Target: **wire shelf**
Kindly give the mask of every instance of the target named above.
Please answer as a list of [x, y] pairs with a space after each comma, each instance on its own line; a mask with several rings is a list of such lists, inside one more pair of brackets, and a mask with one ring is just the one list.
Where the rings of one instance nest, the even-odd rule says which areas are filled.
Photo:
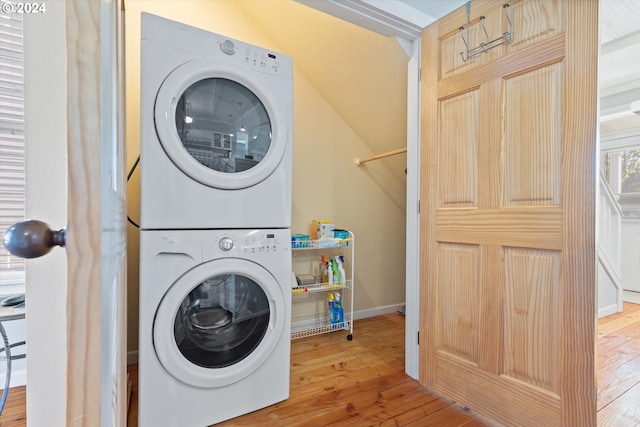
[[297, 339], [317, 335], [343, 330], [350, 331], [351, 329], [351, 321], [349, 320], [331, 325], [326, 314], [321, 313], [309, 314], [311, 315], [296, 316], [292, 318], [291, 339]]
[[312, 240], [304, 240], [292, 242], [292, 250], [326, 249], [333, 248], [340, 248], [349, 247], [351, 243], [351, 238], [342, 239], [336, 238], [330, 238], [332, 239]]
[[[321, 277], [318, 262], [319, 255], [334, 254], [340, 252], [347, 257], [344, 266], [345, 284], [314, 283], [292, 287], [292, 304], [293, 312], [306, 312], [306, 314], [298, 315], [292, 315], [291, 339], [300, 338], [343, 330], [348, 331], [347, 340], [351, 341], [353, 337], [353, 314], [354, 286], [355, 239], [353, 233], [349, 231], [338, 238], [315, 240], [292, 240], [292, 252], [297, 253], [292, 258], [292, 263], [304, 268], [299, 268], [300, 272], [305, 271], [304, 276], [314, 276], [316, 281]], [[343, 311], [342, 322], [332, 324], [330, 320], [328, 298], [329, 294], [340, 289], [344, 291], [340, 292]], [[324, 252], [312, 252], [305, 254], [299, 251], [320, 249]]]
[[324, 292], [332, 290], [347, 289], [352, 289], [352, 280], [346, 280], [346, 284], [335, 284], [331, 285], [327, 283], [320, 283], [293, 287], [292, 290], [293, 295], [305, 294], [310, 293]]

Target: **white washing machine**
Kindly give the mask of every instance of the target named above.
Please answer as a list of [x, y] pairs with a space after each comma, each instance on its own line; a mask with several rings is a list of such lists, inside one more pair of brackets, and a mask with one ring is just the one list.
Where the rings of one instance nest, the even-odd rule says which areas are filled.
[[139, 392], [138, 409], [140, 426], [202, 427], [235, 417], [287, 399], [289, 395], [290, 359], [291, 279], [290, 231], [285, 229], [270, 230], [193, 230], [141, 231], [140, 238], [141, 261], [140, 266]]
[[293, 103], [292, 60], [288, 56], [143, 12], [141, 26], [141, 170], [140, 229], [176, 229], [289, 228], [291, 223]]

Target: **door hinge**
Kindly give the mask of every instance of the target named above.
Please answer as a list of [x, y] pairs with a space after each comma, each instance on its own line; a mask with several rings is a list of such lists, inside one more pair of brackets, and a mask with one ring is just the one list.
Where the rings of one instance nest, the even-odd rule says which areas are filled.
[[418, 200], [418, 214], [420, 214], [421, 213], [420, 208], [420, 200]]
[[420, 335], [419, 334], [419, 330], [417, 333], [417, 343], [419, 346], [419, 339]]

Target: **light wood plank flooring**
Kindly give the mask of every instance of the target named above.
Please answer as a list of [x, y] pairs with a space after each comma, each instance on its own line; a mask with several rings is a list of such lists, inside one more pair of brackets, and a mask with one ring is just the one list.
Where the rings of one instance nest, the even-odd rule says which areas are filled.
[[608, 316], [599, 320], [598, 325], [597, 357], [598, 377], [598, 426], [603, 427], [640, 427], [640, 304], [624, 303], [623, 312]]
[[25, 385], [20, 387], [15, 387], [10, 389], [4, 409], [0, 418], [0, 427], [21, 427], [26, 426], [26, 389]]
[[[292, 341], [292, 358], [290, 398], [278, 404], [220, 424], [215, 426], [272, 426], [276, 427], [293, 426], [315, 427], [334, 426], [425, 426], [475, 427], [486, 426], [450, 401], [439, 399], [425, 391], [423, 387], [404, 374], [404, 318], [395, 314], [355, 321], [353, 341], [348, 341], [343, 331], [296, 340]], [[129, 422], [129, 427], [137, 427], [137, 369], [132, 366], [131, 373], [134, 384]]]
[[[347, 341], [343, 331], [292, 341], [291, 397], [287, 401], [218, 425], [223, 426], [363, 426], [456, 426], [475, 427], [488, 425], [451, 402], [434, 396], [404, 374], [404, 318], [395, 314], [356, 321], [353, 341]], [[603, 427], [640, 427], [640, 305], [625, 303], [624, 312], [598, 320], [598, 426]], [[11, 389], [6, 407], [0, 419], [0, 426], [12, 427], [25, 426], [25, 387]], [[129, 418], [129, 427], [137, 427], [137, 364], [129, 367], [133, 384], [133, 390]]]

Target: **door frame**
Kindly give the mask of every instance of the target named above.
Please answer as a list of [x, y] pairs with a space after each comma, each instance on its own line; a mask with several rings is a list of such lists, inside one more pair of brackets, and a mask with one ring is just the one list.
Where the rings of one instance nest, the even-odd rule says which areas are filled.
[[25, 90], [27, 125], [25, 132], [27, 160], [24, 167], [31, 176], [26, 185], [26, 217], [42, 219], [55, 229], [66, 228], [66, 249], [55, 249], [45, 257], [28, 261], [27, 266], [27, 381], [27, 421], [29, 426], [50, 425], [93, 426], [126, 424], [126, 361], [125, 258], [126, 245], [124, 229], [124, 160], [122, 117], [123, 105], [122, 65], [123, 33], [122, 13], [124, 0], [47, 2], [45, 13], [25, 16]]

